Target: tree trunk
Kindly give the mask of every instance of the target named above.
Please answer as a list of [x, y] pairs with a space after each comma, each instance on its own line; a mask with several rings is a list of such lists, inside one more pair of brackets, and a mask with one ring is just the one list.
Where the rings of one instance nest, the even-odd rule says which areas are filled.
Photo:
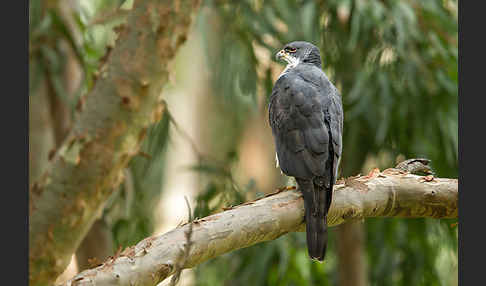
[[367, 285], [366, 260], [364, 246], [365, 248], [364, 237], [364, 227], [362, 222], [358, 221], [350, 221], [343, 224], [338, 227], [337, 236], [338, 276], [338, 284], [341, 286], [363, 286]]
[[29, 277], [30, 285], [50, 285], [66, 267], [70, 261], [72, 255], [88, 231], [114, 189], [123, 179], [122, 171], [127, 165], [131, 158], [136, 155], [149, 125], [160, 120], [163, 112], [163, 106], [159, 99], [162, 88], [168, 78], [168, 64], [174, 57], [180, 45], [185, 41], [191, 21], [191, 16], [198, 6], [197, 1], [180, 1], [172, 2], [149, 0], [135, 1], [133, 10], [128, 17], [127, 23], [123, 25], [115, 47], [100, 70], [100, 75], [92, 90], [80, 101], [79, 108], [80, 112], [72, 130], [40, 179], [30, 188], [29, 205]]

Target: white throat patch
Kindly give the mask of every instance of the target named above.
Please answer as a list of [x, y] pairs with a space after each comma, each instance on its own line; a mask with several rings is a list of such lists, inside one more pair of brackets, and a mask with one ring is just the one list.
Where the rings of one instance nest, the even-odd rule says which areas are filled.
[[288, 57], [289, 61], [290, 60], [285, 68], [279, 76], [279, 78], [286, 73], [291, 69], [296, 67], [300, 62], [301, 61], [297, 58], [292, 57]]

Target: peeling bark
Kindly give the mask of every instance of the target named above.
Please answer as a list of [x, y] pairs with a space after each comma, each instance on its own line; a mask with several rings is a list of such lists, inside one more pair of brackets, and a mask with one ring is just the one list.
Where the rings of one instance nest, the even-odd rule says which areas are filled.
[[[334, 186], [333, 202], [328, 214], [328, 226], [335, 226], [349, 221], [371, 217], [392, 217], [415, 218], [420, 217], [443, 218], [457, 218], [458, 188], [458, 179], [449, 179], [418, 176], [402, 172], [396, 169], [388, 169], [382, 172], [376, 171], [367, 176], [349, 178]], [[216, 214], [192, 222], [191, 249], [183, 268], [190, 268], [225, 253], [266, 241], [273, 240], [287, 233], [306, 230], [303, 220], [304, 213], [302, 196], [299, 191], [281, 191], [254, 201], [248, 202]], [[82, 272], [64, 284], [73, 286], [104, 285], [156, 285], [175, 272], [175, 264], [186, 243], [185, 234], [191, 225], [186, 224], [159, 236], [149, 237], [109, 259], [99, 266]]]
[[72, 255], [101, 211], [106, 200], [114, 189], [123, 179], [122, 172], [132, 157], [136, 155], [149, 125], [160, 119], [161, 107], [159, 97], [163, 86], [168, 80], [168, 64], [174, 57], [181, 44], [185, 41], [191, 21], [191, 17], [198, 6], [198, 1], [167, 1], [141, 0], [135, 2], [126, 24], [123, 25], [115, 47], [107, 58], [107, 62], [100, 68], [100, 75], [91, 91], [78, 104], [79, 113], [73, 128], [41, 177], [29, 190], [29, 277], [30, 285], [51, 285], [59, 274], [67, 267]]

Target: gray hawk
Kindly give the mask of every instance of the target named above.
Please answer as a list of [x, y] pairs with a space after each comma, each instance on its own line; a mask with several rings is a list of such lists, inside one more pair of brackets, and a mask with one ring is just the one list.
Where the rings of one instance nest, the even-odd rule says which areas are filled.
[[273, 134], [278, 163], [282, 172], [286, 175], [294, 177], [303, 196], [305, 212], [307, 246], [309, 255], [312, 259], [320, 261], [324, 260], [327, 244], [327, 221], [326, 217], [332, 201], [332, 191], [336, 178], [342, 150], [343, 112], [340, 94], [336, 88], [329, 80], [322, 69], [319, 49], [311, 43], [300, 41], [296, 41], [288, 44], [275, 56], [288, 64], [275, 83], [269, 101], [269, 121]]

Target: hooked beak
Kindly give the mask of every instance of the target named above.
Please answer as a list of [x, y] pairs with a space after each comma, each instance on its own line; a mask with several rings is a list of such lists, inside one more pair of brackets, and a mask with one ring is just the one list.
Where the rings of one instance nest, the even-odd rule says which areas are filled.
[[280, 50], [276, 55], [276, 59], [278, 60], [282, 60], [286, 62], [288, 64], [295, 64], [298, 60], [284, 50]]
[[284, 50], [280, 50], [276, 55], [276, 59], [278, 60], [282, 59], [286, 60], [288, 55], [287, 54]]

